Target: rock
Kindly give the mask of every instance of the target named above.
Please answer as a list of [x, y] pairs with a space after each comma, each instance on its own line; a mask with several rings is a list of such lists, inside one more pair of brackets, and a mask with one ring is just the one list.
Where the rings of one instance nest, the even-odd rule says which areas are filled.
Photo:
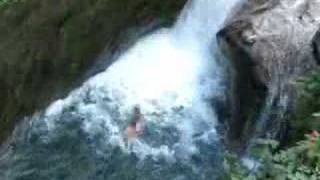
[[316, 59], [318, 64], [320, 64], [320, 29], [315, 36], [313, 40], [314, 55]]
[[0, 141], [6, 138], [7, 134], [11, 132], [17, 119], [30, 114], [40, 108], [45, 106], [54, 99], [61, 97], [70, 89], [82, 82], [85, 72], [97, 63], [99, 54], [103, 52], [110, 56], [110, 63], [114, 54], [120, 50], [126, 48], [125, 44], [138, 32], [153, 24], [169, 25], [183, 6], [186, 0], [89, 0], [26, 0], [10, 1], [0, 2], [0, 119]]
[[[242, 3], [229, 18], [224, 27], [217, 35], [220, 47], [225, 55], [231, 59], [234, 69], [232, 90], [236, 97], [233, 101], [234, 110], [233, 115], [229, 123], [229, 143], [232, 148], [237, 148], [246, 142], [246, 139], [253, 136], [274, 138], [280, 140], [285, 137], [288, 127], [288, 119], [293, 114], [296, 104], [297, 96], [294, 81], [298, 78], [305, 75], [312, 70], [316, 68], [316, 63], [312, 46], [312, 40], [319, 26], [320, 20], [320, 1], [316, 0], [247, 0]], [[314, 46], [318, 47], [320, 41], [315, 41]]]

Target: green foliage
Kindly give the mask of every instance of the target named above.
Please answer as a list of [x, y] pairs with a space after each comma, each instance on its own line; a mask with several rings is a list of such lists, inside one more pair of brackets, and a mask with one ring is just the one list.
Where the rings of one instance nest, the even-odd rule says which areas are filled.
[[[282, 150], [278, 152], [274, 152], [276, 147], [267, 143], [262, 149], [260, 156], [260, 161], [263, 162], [263, 165], [257, 174], [258, 179], [302, 179], [315, 179], [315, 180], [320, 178], [320, 169], [319, 158], [320, 152], [318, 147], [317, 149], [317, 145], [311, 142], [311, 138], [309, 135], [306, 140], [299, 142], [297, 145], [285, 150]], [[319, 141], [319, 138], [316, 139]]]
[[316, 72], [310, 76], [299, 81], [298, 84], [300, 88], [299, 94], [299, 98], [297, 111], [295, 117], [291, 121], [292, 128], [293, 130], [290, 135], [291, 135], [291, 142], [295, 142], [303, 139], [305, 133], [311, 130], [315, 130], [320, 131], [320, 113], [319, 115], [320, 107], [320, 72]]
[[221, 179], [228, 180], [244, 180], [252, 178], [254, 178], [254, 176], [249, 175], [250, 171], [243, 166], [239, 161], [238, 157], [236, 155], [227, 153], [224, 158], [225, 158], [224, 162], [225, 176]]
[[1, 6], [7, 3], [9, 0], [0, 0], [0, 6]]
[[1, 7], [10, 3], [20, 1], [18, 0], [0, 0], [0, 7]]
[[225, 179], [236, 180], [240, 180], [244, 179], [249, 180], [263, 180], [267, 179], [274, 180], [316, 180], [320, 179], [320, 138], [318, 133], [315, 131], [311, 134], [306, 136], [306, 139], [297, 143], [297, 145], [284, 150], [277, 150], [278, 146], [278, 142], [271, 140], [258, 140], [255, 147], [253, 149], [252, 156], [261, 164], [259, 168], [253, 172], [250, 172], [250, 170], [243, 166], [236, 157], [231, 155], [227, 155], [225, 159], [225, 168], [228, 175]]
[[0, 0], [0, 4], [2, 4], [8, 2], [10, 0]]

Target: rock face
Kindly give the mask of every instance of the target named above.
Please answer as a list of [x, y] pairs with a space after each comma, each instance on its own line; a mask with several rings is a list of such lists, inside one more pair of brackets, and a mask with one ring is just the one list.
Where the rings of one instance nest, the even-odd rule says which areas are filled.
[[320, 29], [315, 36], [313, 40], [313, 43], [314, 53], [317, 63], [320, 64]]
[[14, 126], [15, 120], [30, 113], [45, 105], [58, 96], [62, 96], [70, 88], [80, 82], [79, 77], [96, 62], [97, 57], [103, 50], [108, 54], [112, 54], [122, 48], [121, 44], [128, 41], [132, 35], [132, 31], [137, 32], [140, 27], [145, 27], [151, 24], [170, 24], [187, 0], [92, 0], [28, 0], [12, 1], [0, 1], [0, 116], [0, 141], [4, 139]]
[[232, 85], [235, 94], [233, 117], [228, 124], [229, 126], [229, 137], [230, 143], [233, 148], [238, 148], [239, 142], [243, 143], [246, 138], [254, 135], [280, 139], [285, 136], [288, 128], [288, 120], [295, 108], [297, 97], [294, 82], [297, 78], [305, 75], [316, 67], [316, 58], [319, 62], [319, 47], [319, 43], [316, 39], [313, 47], [311, 41], [319, 28], [320, 18], [320, 0], [246, 0], [241, 5], [229, 19], [224, 28], [218, 34], [219, 43], [223, 51], [232, 61], [234, 69]]

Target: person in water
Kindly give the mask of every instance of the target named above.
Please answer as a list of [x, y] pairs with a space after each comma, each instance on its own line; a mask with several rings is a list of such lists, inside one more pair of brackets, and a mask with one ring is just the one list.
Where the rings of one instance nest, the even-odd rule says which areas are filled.
[[131, 121], [127, 127], [125, 131], [125, 133], [128, 145], [129, 144], [134, 140], [140, 135], [143, 133], [144, 129], [143, 114], [142, 116], [140, 108], [139, 106], [135, 106], [133, 112], [132, 120]]

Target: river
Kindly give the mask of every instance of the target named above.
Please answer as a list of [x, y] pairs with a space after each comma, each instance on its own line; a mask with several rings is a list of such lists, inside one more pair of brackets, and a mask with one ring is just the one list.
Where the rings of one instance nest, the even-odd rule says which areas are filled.
[[[0, 160], [0, 179], [9, 180], [147, 180], [198, 180], [217, 179], [223, 172], [223, 147], [220, 141], [216, 128], [218, 122], [216, 110], [212, 103], [216, 99], [223, 99], [225, 90], [224, 82], [224, 71], [217, 61], [217, 48], [215, 36], [231, 9], [237, 0], [194, 0], [188, 2], [173, 27], [159, 30], [138, 40], [135, 45], [119, 57], [119, 59], [104, 71], [87, 80], [83, 85], [69, 94], [66, 98], [55, 101], [46, 109], [36, 113], [31, 117], [26, 117], [16, 129], [9, 146], [1, 151]], [[145, 126], [143, 133], [129, 143], [126, 142], [125, 131], [132, 118], [134, 107], [139, 107]]]

